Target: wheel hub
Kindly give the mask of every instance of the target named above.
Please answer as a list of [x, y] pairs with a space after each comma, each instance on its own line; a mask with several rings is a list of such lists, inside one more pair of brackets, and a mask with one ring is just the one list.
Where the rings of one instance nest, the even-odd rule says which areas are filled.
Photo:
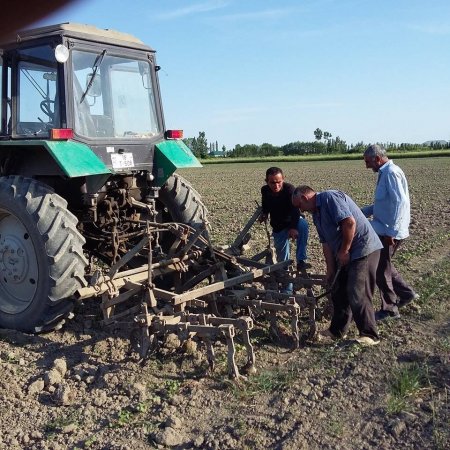
[[0, 273], [6, 283], [22, 283], [26, 276], [29, 264], [28, 261], [28, 256], [26, 251], [20, 240], [13, 236], [8, 236], [8, 237], [0, 239]]
[[21, 221], [15, 216], [2, 211], [3, 215], [0, 221], [0, 294], [2, 301], [0, 306], [2, 311], [12, 314], [18, 313], [28, 307], [31, 303], [37, 290], [38, 280], [38, 267], [36, 255], [36, 251], [31, 238], [27, 230]]

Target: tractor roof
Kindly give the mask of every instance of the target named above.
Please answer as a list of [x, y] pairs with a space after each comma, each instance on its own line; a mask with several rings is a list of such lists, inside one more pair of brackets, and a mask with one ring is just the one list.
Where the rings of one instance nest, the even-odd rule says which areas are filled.
[[130, 34], [125, 33], [110, 29], [101, 29], [91, 25], [80, 24], [76, 23], [62, 23], [49, 26], [18, 31], [16, 35], [16, 42], [18, 43], [52, 35], [61, 35], [109, 44], [113, 44], [127, 47], [153, 51], [153, 49], [145, 44], [139, 39]]

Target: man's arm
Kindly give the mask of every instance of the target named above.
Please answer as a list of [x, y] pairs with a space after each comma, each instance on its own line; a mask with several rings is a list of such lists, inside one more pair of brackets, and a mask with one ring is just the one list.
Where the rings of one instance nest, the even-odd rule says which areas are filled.
[[335, 264], [335, 259], [331, 248], [328, 243], [323, 243], [322, 245], [323, 253], [325, 258], [326, 266], [326, 279], [328, 283], [331, 283], [334, 277], [336, 269]]
[[269, 215], [269, 211], [267, 195], [265, 192], [264, 185], [261, 189], [261, 203], [262, 211], [258, 219], [260, 223], [267, 221]]
[[369, 217], [373, 215], [374, 204], [371, 205], [367, 206], [361, 208], [361, 210], [365, 217]]
[[344, 219], [340, 222], [341, 231], [342, 235], [342, 243], [340, 248], [337, 254], [337, 259], [341, 266], [347, 265], [350, 261], [350, 253], [349, 253], [353, 239], [355, 234], [356, 226], [356, 222], [353, 216], [351, 216]]

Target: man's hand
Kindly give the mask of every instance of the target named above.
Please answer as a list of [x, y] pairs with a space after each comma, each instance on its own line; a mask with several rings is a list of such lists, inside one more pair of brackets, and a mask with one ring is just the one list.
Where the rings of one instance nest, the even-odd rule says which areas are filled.
[[268, 217], [267, 214], [261, 213], [258, 219], [259, 223], [261, 223], [266, 222]]
[[297, 229], [294, 229], [292, 228], [288, 230], [288, 235], [289, 239], [294, 240], [296, 240], [298, 236], [298, 232]]
[[385, 244], [389, 246], [393, 246], [395, 242], [394, 238], [390, 236], [383, 236], [383, 238], [384, 244]]
[[337, 254], [337, 259], [340, 265], [343, 266], [347, 265], [350, 261], [350, 253], [347, 251], [339, 250]]
[[325, 281], [326, 281], [328, 287], [331, 286], [332, 283], [334, 279], [335, 273], [335, 269], [334, 267], [332, 268], [327, 268]]

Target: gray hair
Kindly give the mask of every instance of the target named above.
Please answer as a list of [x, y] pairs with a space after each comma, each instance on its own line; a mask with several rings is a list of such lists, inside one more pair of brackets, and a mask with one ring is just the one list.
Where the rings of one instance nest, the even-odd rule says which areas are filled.
[[368, 146], [364, 152], [364, 156], [373, 159], [375, 159], [377, 156], [383, 159], [388, 157], [387, 156], [386, 151], [384, 147], [382, 145], [378, 144], [372, 144]]
[[301, 185], [297, 187], [296, 187], [292, 195], [293, 198], [300, 197], [303, 195], [310, 193], [314, 193], [315, 192], [312, 188], [307, 185]]

